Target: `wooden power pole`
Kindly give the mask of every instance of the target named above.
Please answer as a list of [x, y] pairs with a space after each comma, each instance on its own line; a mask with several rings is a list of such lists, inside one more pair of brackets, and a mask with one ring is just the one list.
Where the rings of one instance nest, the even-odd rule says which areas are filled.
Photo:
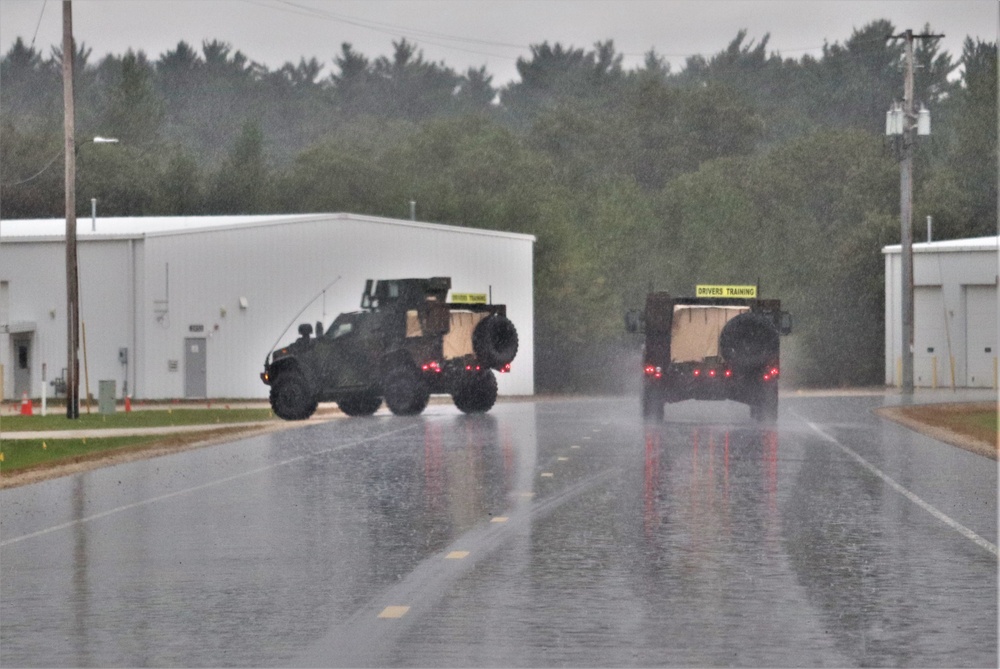
[[912, 245], [913, 241], [912, 211], [913, 167], [913, 150], [917, 116], [914, 110], [914, 68], [913, 39], [937, 39], [944, 35], [919, 34], [915, 35], [911, 29], [900, 34], [892, 36], [888, 39], [905, 39], [905, 56], [903, 118], [901, 156], [900, 218], [901, 222], [901, 278], [902, 300], [901, 310], [902, 330], [902, 371], [901, 387], [904, 394], [912, 395], [914, 388], [914, 290]]
[[65, 172], [66, 263], [67, 308], [67, 342], [68, 352], [67, 375], [67, 418], [76, 420], [79, 416], [79, 363], [78, 359], [79, 341], [79, 296], [78, 281], [75, 194], [76, 168], [74, 91], [73, 83], [75, 48], [73, 37], [71, 0], [63, 0], [63, 44], [62, 63], [64, 102]]

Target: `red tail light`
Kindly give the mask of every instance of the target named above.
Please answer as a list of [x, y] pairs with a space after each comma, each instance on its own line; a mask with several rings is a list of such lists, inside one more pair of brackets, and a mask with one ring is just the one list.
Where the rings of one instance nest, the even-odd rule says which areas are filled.
[[710, 371], [709, 369], [709, 376], [713, 378], [715, 377], [717, 373], [715, 369], [711, 369]]
[[508, 363], [498, 370], [501, 373], [509, 373], [511, 369], [511, 367], [509, 363]]
[[696, 377], [700, 377], [701, 373], [701, 370], [697, 368], [695, 370], [694, 368], [693, 375]]
[[724, 373], [724, 375], [726, 378], [730, 378], [732, 375], [732, 370], [728, 369], [726, 369]]
[[423, 371], [430, 371], [438, 373], [442, 372], [440, 365], [435, 360], [430, 362], [426, 363], [422, 366]]

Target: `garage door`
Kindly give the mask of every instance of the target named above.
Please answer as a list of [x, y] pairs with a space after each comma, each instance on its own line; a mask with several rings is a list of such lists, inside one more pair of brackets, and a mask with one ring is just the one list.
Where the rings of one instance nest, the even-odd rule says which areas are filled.
[[940, 286], [919, 286], [914, 289], [914, 381], [915, 386], [930, 387], [935, 385], [944, 386], [950, 385], [950, 359], [948, 333], [946, 327], [943, 294]]
[[966, 303], [966, 385], [970, 387], [994, 387], [996, 383], [997, 337], [998, 320], [997, 315], [997, 289], [995, 285], [966, 285], [965, 289]]

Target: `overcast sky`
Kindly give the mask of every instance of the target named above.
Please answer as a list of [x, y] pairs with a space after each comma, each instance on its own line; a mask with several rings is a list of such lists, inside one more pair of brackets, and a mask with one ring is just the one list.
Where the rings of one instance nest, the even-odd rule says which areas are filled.
[[[919, 33], [928, 23], [934, 32], [947, 35], [941, 45], [958, 59], [966, 36], [996, 42], [1000, 28], [1000, 3], [994, 0], [564, 0], [77, 0], [73, 1], [74, 38], [93, 50], [92, 63], [108, 53], [119, 55], [131, 48], [155, 59], [182, 40], [199, 49], [204, 40], [219, 39], [271, 69], [312, 56], [324, 65], [323, 76], [335, 71], [332, 61], [344, 41], [369, 58], [393, 54], [392, 41], [404, 38], [419, 45], [426, 60], [441, 62], [458, 71], [485, 66], [496, 87], [517, 79], [516, 58], [530, 56], [530, 45], [548, 42], [589, 49], [598, 41], [612, 40], [627, 69], [636, 67], [651, 48], [671, 61], [674, 72], [681, 68], [687, 55], [711, 55], [725, 48], [741, 28], [755, 44], [769, 33], [768, 51], [797, 59], [806, 53], [820, 56], [823, 43], [845, 42], [854, 31], [879, 18], [889, 19], [899, 32], [909, 28]], [[59, 0], [0, 0], [0, 44], [5, 54], [18, 36], [48, 55], [50, 46], [61, 43], [62, 4]]]

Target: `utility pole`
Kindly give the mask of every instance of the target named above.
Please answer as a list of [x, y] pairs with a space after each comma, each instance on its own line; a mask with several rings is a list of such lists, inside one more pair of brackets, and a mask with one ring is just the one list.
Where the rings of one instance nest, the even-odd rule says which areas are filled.
[[912, 395], [914, 388], [913, 357], [914, 353], [914, 305], [912, 199], [914, 131], [916, 127], [917, 116], [914, 111], [913, 39], [937, 39], [945, 35], [915, 34], [910, 29], [904, 32], [887, 39], [905, 39], [904, 99], [902, 113], [902, 125], [900, 211], [901, 227], [901, 278], [902, 300], [901, 312], [902, 328], [902, 372], [901, 387], [904, 395]]
[[67, 299], [67, 344], [68, 352], [67, 375], [67, 419], [79, 419], [79, 363], [78, 358], [79, 326], [79, 304], [75, 196], [76, 167], [74, 90], [73, 83], [75, 48], [73, 37], [71, 0], [63, 0], [63, 69], [65, 160], [66, 273]]

